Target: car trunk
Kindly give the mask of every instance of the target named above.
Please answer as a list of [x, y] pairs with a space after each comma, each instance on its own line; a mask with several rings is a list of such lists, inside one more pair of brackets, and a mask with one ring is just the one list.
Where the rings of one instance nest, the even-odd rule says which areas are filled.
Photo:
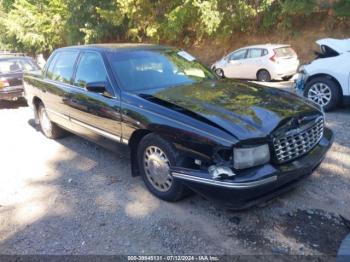
[[299, 61], [296, 52], [289, 46], [286, 46], [277, 48], [274, 49], [276, 60], [281, 67], [288, 69], [290, 68], [291, 70], [295, 68], [299, 65]]
[[18, 72], [18, 73], [0, 75], [0, 90], [4, 90], [21, 89], [23, 85], [23, 80], [22, 82], [23, 74], [22, 72]]

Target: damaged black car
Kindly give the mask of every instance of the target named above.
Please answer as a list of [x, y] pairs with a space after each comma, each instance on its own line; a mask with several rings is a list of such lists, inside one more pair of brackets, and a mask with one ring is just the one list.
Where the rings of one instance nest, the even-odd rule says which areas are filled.
[[59, 138], [67, 130], [113, 150], [121, 150], [116, 142], [126, 145], [130, 148], [132, 176], [141, 175], [148, 189], [156, 196], [167, 201], [177, 201], [193, 191], [233, 209], [242, 209], [270, 199], [292, 188], [303, 178], [310, 174], [321, 162], [332, 143], [333, 133], [325, 125], [324, 113], [320, 107], [291, 93], [251, 83], [219, 79], [213, 73], [185, 51], [156, 45], [109, 44], [68, 47], [56, 50], [51, 56], [41, 74], [27, 73], [24, 78], [25, 94], [28, 102], [34, 110], [36, 122], [40, 125], [43, 133], [49, 138]]

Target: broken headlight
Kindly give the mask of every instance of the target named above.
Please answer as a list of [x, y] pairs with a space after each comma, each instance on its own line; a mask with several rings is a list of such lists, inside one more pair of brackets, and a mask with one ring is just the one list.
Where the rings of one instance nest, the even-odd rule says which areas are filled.
[[270, 155], [269, 148], [267, 144], [263, 144], [263, 145], [253, 147], [239, 148], [234, 148], [234, 168], [237, 169], [242, 169], [260, 165], [264, 164], [270, 161]]

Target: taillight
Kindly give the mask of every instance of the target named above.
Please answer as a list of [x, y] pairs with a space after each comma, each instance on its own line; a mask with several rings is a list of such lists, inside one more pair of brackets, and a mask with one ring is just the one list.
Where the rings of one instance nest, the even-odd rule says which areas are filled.
[[272, 62], [277, 62], [277, 57], [275, 51], [273, 51], [273, 56], [269, 58]]
[[9, 81], [5, 78], [0, 78], [0, 88], [2, 88], [10, 86]]

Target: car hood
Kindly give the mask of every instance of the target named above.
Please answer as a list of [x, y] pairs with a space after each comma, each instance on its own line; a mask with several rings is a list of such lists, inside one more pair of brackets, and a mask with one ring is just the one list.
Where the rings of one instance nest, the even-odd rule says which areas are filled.
[[321, 39], [315, 42], [320, 46], [327, 46], [334, 50], [340, 54], [345, 52], [349, 52], [350, 50], [350, 38], [348, 39], [339, 39], [328, 38], [324, 39]]
[[306, 115], [319, 115], [323, 114], [316, 107], [305, 100], [293, 94], [273, 88], [264, 87], [259, 85], [239, 81], [225, 80], [220, 81], [209, 81], [197, 84], [174, 87], [161, 90], [151, 90], [141, 95], [149, 100], [193, 117], [211, 124], [224, 130], [241, 140], [262, 137], [266, 137], [275, 129], [292, 118], [299, 117]]

